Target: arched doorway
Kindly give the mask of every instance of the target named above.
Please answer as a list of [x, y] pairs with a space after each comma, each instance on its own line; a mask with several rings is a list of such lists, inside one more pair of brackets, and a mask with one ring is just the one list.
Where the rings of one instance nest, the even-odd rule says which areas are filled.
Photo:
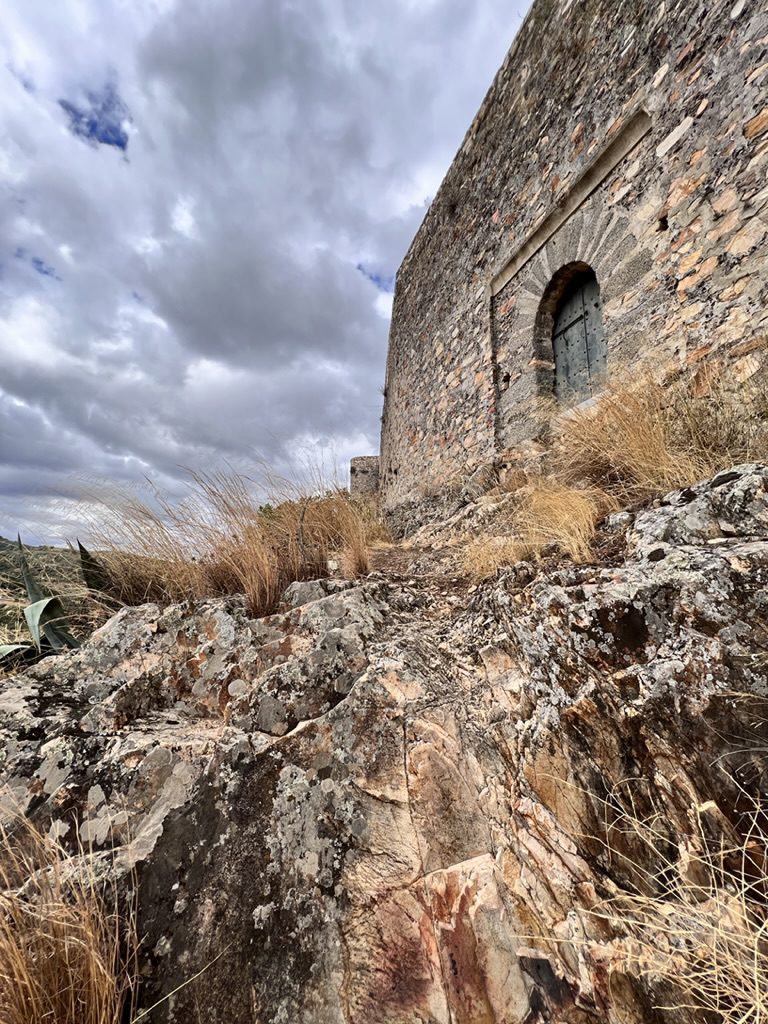
[[555, 308], [552, 335], [552, 344], [554, 363], [554, 392], [558, 400], [577, 400], [589, 398], [601, 388], [607, 370], [607, 351], [603, 328], [599, 284], [592, 268], [583, 268], [568, 278]]

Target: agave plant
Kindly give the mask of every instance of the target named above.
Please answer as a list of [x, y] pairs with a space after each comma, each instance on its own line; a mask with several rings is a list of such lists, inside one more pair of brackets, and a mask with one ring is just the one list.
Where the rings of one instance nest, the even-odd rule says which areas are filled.
[[[70, 631], [60, 597], [46, 594], [31, 570], [20, 537], [17, 537], [22, 578], [30, 604], [24, 610], [25, 619], [32, 638], [32, 644], [16, 643], [0, 645], [0, 659], [13, 654], [21, 654], [43, 656], [79, 647], [79, 643]], [[85, 578], [85, 563], [83, 552], [90, 563], [88, 572], [95, 577], [95, 566], [103, 572], [100, 565], [81, 545], [81, 562]]]

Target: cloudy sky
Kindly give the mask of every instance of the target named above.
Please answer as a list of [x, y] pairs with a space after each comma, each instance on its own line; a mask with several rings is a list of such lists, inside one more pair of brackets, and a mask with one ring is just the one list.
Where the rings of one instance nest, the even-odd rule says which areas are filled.
[[339, 460], [376, 451], [393, 275], [528, 6], [506, 0], [234, 0], [0, 0], [0, 534], [22, 529], [38, 538], [62, 536], [61, 501], [83, 477], [127, 484], [149, 477], [168, 493], [181, 493], [188, 468], [207, 470], [226, 464], [245, 470], [262, 459], [288, 475], [314, 450]]

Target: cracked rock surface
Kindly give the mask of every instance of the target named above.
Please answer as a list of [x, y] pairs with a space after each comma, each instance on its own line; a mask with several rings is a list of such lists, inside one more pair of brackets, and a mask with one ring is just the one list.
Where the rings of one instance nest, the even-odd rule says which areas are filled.
[[673, 495], [626, 521], [626, 558], [613, 567], [561, 565], [556, 571], [522, 563], [459, 600], [431, 577], [378, 572], [358, 584], [330, 580], [293, 584], [278, 615], [252, 621], [239, 600], [123, 610], [77, 652], [45, 662], [0, 684], [2, 775], [18, 805], [66, 838], [74, 815], [86, 840], [116, 849], [115, 870], [138, 872], [146, 1007], [209, 965], [204, 974], [153, 1011], [151, 1020], [168, 1024], [200, 1020], [260, 1024], [505, 1024], [694, 1021], [682, 1012], [659, 1010], [669, 993], [621, 966], [622, 923], [601, 921], [592, 911], [627, 882], [625, 864], [644, 855], [624, 836], [623, 858], [609, 856], [602, 839], [607, 815], [621, 816], [626, 807], [659, 816], [671, 850], [688, 851], [692, 817], [703, 805], [721, 829], [739, 831], [742, 796], [766, 791], [768, 620], [768, 468], [750, 464]]

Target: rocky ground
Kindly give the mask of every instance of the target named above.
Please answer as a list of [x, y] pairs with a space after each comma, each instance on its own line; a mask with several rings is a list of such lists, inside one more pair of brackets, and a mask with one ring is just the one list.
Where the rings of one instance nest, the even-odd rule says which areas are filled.
[[356, 583], [330, 580], [293, 584], [278, 615], [252, 621], [239, 600], [122, 610], [79, 651], [41, 663], [0, 687], [3, 773], [15, 803], [68, 839], [76, 818], [83, 838], [106, 850], [117, 846], [116, 870], [138, 880], [145, 1006], [183, 985], [152, 1013], [151, 1021], [281, 1024], [504, 1024], [695, 1021], [696, 1013], [656, 1008], [675, 1001], [673, 991], [629, 966], [627, 924], [604, 914], [605, 902], [639, 884], [638, 872], [650, 866], [641, 835], [617, 825], [633, 816], [659, 823], [672, 870], [684, 873], [696, 859], [702, 814], [710, 832], [737, 842], [750, 799], [767, 791], [768, 467], [742, 466], [619, 521], [624, 554], [607, 565], [517, 565], [477, 588], [458, 578], [452, 557], [422, 537], [421, 546], [381, 549], [372, 575]]

